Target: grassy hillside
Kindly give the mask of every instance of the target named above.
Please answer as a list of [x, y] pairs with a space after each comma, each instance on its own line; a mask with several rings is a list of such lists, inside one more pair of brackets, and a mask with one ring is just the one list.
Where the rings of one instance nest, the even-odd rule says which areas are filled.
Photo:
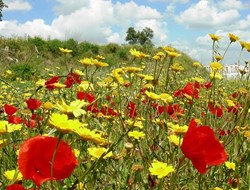
[[[53, 40], [44, 40], [38, 37], [24, 39], [18, 38], [7, 39], [5, 38], [0, 38], [0, 64], [1, 68], [0, 74], [3, 75], [6, 70], [11, 70], [13, 74], [11, 79], [16, 79], [18, 76], [24, 79], [28, 79], [32, 76], [41, 77], [48, 71], [40, 68], [49, 68], [46, 70], [53, 70], [57, 67], [60, 67], [61, 75], [64, 71], [61, 66], [64, 62], [64, 57], [59, 50], [59, 47], [70, 49], [74, 51], [67, 58], [70, 64], [77, 68], [81, 67], [77, 60], [89, 57], [96, 57], [97, 55], [101, 55], [105, 57], [105, 62], [109, 63], [109, 68], [118, 67], [121, 65], [129, 65], [133, 64], [138, 66], [139, 62], [134, 62], [133, 58], [129, 52], [131, 48], [134, 48], [152, 56], [159, 51], [163, 51], [161, 47], [155, 48], [157, 47], [142, 46], [120, 45], [112, 43], [105, 45], [99, 45], [86, 42], [81, 42], [79, 43], [73, 39], [63, 41], [55, 39]], [[192, 63], [195, 61], [190, 57], [182, 52], [181, 51], [182, 56], [177, 58], [176, 61], [185, 68], [183, 72], [187, 76], [192, 74]], [[152, 66], [154, 65], [152, 58], [148, 58], [146, 61]], [[203, 76], [202, 72], [207, 72], [203, 69], [201, 73]]]

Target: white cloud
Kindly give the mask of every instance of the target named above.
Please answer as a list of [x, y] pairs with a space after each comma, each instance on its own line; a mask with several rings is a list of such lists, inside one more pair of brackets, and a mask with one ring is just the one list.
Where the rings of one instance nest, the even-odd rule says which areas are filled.
[[3, 10], [7, 11], [28, 11], [32, 9], [32, 7], [28, 1], [20, 0], [9, 0], [8, 2], [7, 0], [5, 4], [9, 7], [8, 8]]
[[167, 38], [166, 23], [162, 21], [162, 15], [157, 10], [147, 6], [139, 5], [132, 1], [125, 3], [118, 2], [113, 4], [111, 0], [79, 0], [77, 6], [75, 6], [76, 3], [71, 0], [57, 0], [60, 6], [55, 9], [59, 15], [52, 21], [51, 25], [46, 25], [44, 20], [40, 19], [27, 22], [23, 24], [13, 21], [0, 22], [0, 35], [8, 37], [15, 36], [22, 36], [26, 35], [35, 36], [40, 36], [44, 38], [55, 38], [62, 39], [73, 38], [79, 41], [89, 41], [95, 43], [107, 43], [109, 42], [124, 43], [127, 27], [133, 26], [137, 29], [141, 29], [148, 26], [154, 30], [154, 42], [159, 43], [163, 43]]
[[178, 22], [187, 26], [190, 28], [208, 28], [215, 27], [213, 28], [222, 27], [231, 24], [233, 24], [240, 16], [239, 12], [235, 9], [230, 9], [223, 11], [219, 10], [214, 4], [207, 0], [202, 0], [195, 4], [194, 4], [190, 7], [184, 11], [180, 13], [181, 14], [175, 18]]
[[243, 9], [244, 7], [243, 3], [239, 0], [223, 0], [219, 2], [219, 6], [220, 8], [225, 10], [232, 9]]
[[189, 2], [191, 0], [149, 0], [149, 2], [159, 2], [172, 3], [179, 3], [184, 4]]
[[74, 0], [55, 0], [59, 3], [54, 7], [53, 11], [54, 10], [56, 14], [61, 15], [67, 15], [73, 13], [77, 10], [82, 8], [83, 7], [88, 7], [90, 3], [90, 0], [78, 0], [77, 2]]

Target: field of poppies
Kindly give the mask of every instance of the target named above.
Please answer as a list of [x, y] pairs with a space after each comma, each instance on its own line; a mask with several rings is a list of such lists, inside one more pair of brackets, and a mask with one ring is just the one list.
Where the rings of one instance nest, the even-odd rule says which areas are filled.
[[[29, 81], [19, 78], [9, 80], [13, 75], [13, 71], [7, 69], [5, 73], [1, 75], [0, 114], [0, 176], [0, 188], [10, 190], [41, 189], [61, 190], [88, 189], [145, 189], [202, 190], [206, 189], [221, 190], [235, 189], [246, 190], [250, 189], [250, 151], [249, 147], [250, 135], [250, 90], [248, 60], [241, 60], [242, 53], [250, 54], [250, 43], [239, 41], [238, 37], [232, 34], [228, 35], [229, 44], [227, 50], [221, 50], [218, 45], [220, 37], [210, 33], [212, 51], [210, 67], [210, 71], [205, 71], [202, 65], [198, 62], [193, 62], [190, 66], [192, 75], [186, 75], [184, 66], [176, 61], [182, 54], [171, 47], [161, 47], [158, 52], [149, 54], [135, 48], [129, 50], [130, 62], [126, 64], [120, 63], [118, 67], [110, 66], [103, 55], [98, 55], [94, 57], [83, 57], [77, 61], [72, 63], [71, 54], [75, 51], [64, 47], [57, 48], [61, 55], [62, 64], [58, 67], [46, 68], [47, 74], [42, 78], [32, 77]], [[245, 64], [245, 68], [239, 71], [239, 77], [235, 79], [229, 79], [223, 78], [223, 60], [230, 45], [239, 42], [240, 46], [238, 64]]]

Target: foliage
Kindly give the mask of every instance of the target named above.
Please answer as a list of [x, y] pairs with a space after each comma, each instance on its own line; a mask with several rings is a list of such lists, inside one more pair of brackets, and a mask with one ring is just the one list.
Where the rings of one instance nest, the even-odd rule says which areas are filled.
[[141, 31], [134, 31], [136, 30], [132, 27], [129, 27], [126, 33], [127, 33], [127, 35], [125, 39], [130, 44], [134, 44], [147, 45], [151, 46], [153, 45], [152, 41], [151, 41], [154, 35], [153, 33], [154, 33], [152, 29], [148, 27], [146, 27]]

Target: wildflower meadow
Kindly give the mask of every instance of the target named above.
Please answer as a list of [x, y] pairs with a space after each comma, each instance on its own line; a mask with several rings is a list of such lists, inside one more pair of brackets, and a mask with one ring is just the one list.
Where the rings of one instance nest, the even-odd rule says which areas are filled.
[[[76, 62], [71, 56], [75, 50], [68, 47], [58, 47], [57, 52], [61, 61], [61, 65], [48, 68], [40, 66], [40, 71], [47, 71], [38, 77], [34, 76], [28, 79], [14, 78], [15, 71], [8, 69], [1, 75], [0, 114], [0, 188], [10, 190], [40, 189], [59, 190], [126, 189], [135, 190], [139, 189], [194, 190], [226, 190], [231, 189], [250, 190], [250, 152], [249, 148], [250, 136], [250, 103], [249, 60], [241, 60], [242, 53], [250, 55], [250, 43], [241, 41], [238, 36], [228, 34], [228, 45], [226, 49], [221, 48], [219, 42], [222, 37], [210, 34], [211, 42], [211, 62], [207, 63], [210, 67], [209, 71], [204, 69], [203, 65], [195, 61], [189, 63], [189, 72], [185, 71], [184, 63], [179, 63], [178, 59], [182, 57], [183, 53], [171, 47], [166, 46], [154, 49], [150, 52], [136, 46], [130, 48], [128, 61], [111, 65], [104, 54], [80, 58]], [[232, 43], [239, 43], [239, 57], [233, 61], [245, 66], [243, 70], [239, 70], [239, 75], [236, 79], [224, 78], [224, 58]]]

